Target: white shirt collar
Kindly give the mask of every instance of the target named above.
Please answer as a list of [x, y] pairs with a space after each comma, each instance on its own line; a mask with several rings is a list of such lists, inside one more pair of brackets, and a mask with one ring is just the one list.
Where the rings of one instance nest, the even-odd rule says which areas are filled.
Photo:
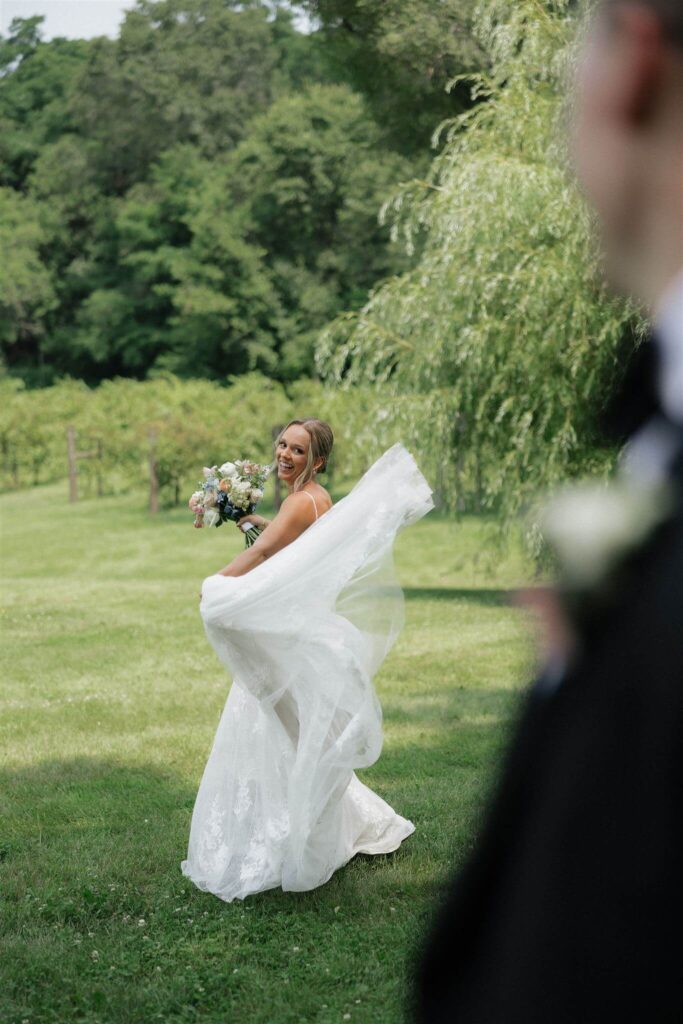
[[674, 421], [683, 422], [683, 267], [666, 289], [657, 305], [655, 316], [656, 337], [659, 344], [660, 360], [659, 387], [661, 403], [667, 415]]
[[659, 346], [660, 358], [658, 383], [661, 405], [668, 419], [658, 413], [641, 427], [621, 452], [619, 461], [622, 470], [642, 481], [650, 483], [663, 478], [667, 475], [671, 461], [679, 449], [680, 439], [671, 422], [683, 423], [683, 268], [670, 283], [660, 299], [655, 313], [656, 341]]

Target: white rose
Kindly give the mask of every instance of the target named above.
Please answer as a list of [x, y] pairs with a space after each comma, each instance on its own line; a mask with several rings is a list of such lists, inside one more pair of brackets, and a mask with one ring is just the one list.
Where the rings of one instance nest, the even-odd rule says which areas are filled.
[[256, 503], [261, 499], [263, 495], [263, 491], [258, 488], [253, 488], [250, 493], [250, 497], [252, 502]]
[[228, 461], [219, 467], [218, 473], [219, 472], [221, 476], [235, 476], [237, 473], [237, 469], [234, 463]]
[[203, 520], [205, 526], [211, 527], [216, 525], [220, 519], [219, 514], [215, 508], [205, 508]]

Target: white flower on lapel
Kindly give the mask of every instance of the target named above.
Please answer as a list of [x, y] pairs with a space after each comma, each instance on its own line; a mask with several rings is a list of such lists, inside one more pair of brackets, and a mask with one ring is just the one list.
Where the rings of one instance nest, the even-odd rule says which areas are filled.
[[667, 481], [658, 481], [647, 485], [622, 476], [607, 484], [589, 482], [564, 488], [542, 510], [539, 523], [542, 534], [556, 553], [560, 563], [565, 587], [574, 590], [585, 591], [598, 585], [624, 556], [641, 545], [657, 525], [667, 518], [674, 504], [672, 488]]

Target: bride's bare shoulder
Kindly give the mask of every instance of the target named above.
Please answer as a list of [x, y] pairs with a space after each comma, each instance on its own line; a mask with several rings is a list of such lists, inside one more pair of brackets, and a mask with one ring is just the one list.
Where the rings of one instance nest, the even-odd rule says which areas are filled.
[[322, 503], [322, 509], [326, 510], [332, 506], [333, 501], [329, 493], [324, 486], [316, 482], [315, 487], [315, 491], [313, 491], [313, 495], [317, 503]]
[[287, 495], [281, 500], [280, 509], [284, 509], [291, 513], [300, 508], [306, 508], [310, 506], [310, 502], [303, 490], [298, 490]]
[[312, 486], [306, 486], [300, 490], [292, 492], [283, 499], [281, 508], [286, 508], [289, 513], [295, 514], [301, 510], [307, 510], [311, 509], [311, 496], [315, 502], [319, 514], [327, 510], [332, 506], [333, 502], [331, 497], [325, 488], [316, 483]]

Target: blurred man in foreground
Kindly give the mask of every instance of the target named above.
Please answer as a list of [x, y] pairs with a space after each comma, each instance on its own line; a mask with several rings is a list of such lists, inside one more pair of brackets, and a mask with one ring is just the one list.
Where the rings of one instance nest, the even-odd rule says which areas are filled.
[[569, 600], [560, 589], [544, 601], [548, 630], [547, 663], [530, 692], [499, 784], [473, 852], [438, 911], [416, 967], [414, 1018], [422, 1024], [570, 1024], [683, 1021], [683, 490], [683, 0], [603, 0], [597, 4], [578, 73], [572, 145], [578, 178], [597, 215], [608, 277], [616, 289], [639, 298], [653, 316], [655, 335], [637, 351], [609, 417], [627, 443], [618, 476], [631, 496], [666, 493], [668, 505], [644, 525], [636, 522], [632, 540], [606, 574]]

